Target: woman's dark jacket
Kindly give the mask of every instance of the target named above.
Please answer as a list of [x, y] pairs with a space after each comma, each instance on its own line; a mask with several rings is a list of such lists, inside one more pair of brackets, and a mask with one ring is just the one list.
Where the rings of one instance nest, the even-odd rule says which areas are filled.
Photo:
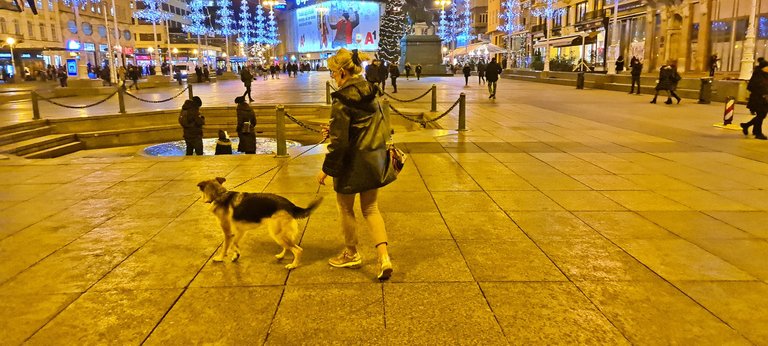
[[398, 65], [394, 63], [391, 63], [389, 66], [389, 73], [390, 77], [392, 77], [396, 78], [400, 76]]
[[502, 73], [502, 69], [500, 65], [496, 62], [495, 61], [491, 61], [487, 66], [486, 64], [486, 70], [485, 77], [488, 82], [494, 82], [498, 81], [498, 76]]
[[748, 91], [750, 91], [750, 95], [748, 100], [747, 107], [751, 112], [768, 112], [768, 102], [765, 97], [768, 96], [768, 73], [764, 72], [762, 69], [756, 68], [753, 73], [752, 77], [751, 77], [747, 86]]
[[634, 76], [638, 77], [640, 76], [642, 72], [643, 64], [638, 61], [640, 60], [633, 60], [630, 65], [631, 71], [631, 75]]
[[203, 126], [205, 123], [204, 117], [200, 115], [199, 108], [195, 106], [194, 102], [191, 100], [186, 100], [183, 105], [179, 118], [179, 122], [183, 128], [183, 132], [184, 138], [195, 138], [203, 136]]
[[232, 144], [231, 140], [227, 138], [228, 139], [218, 139], [216, 143], [215, 151], [215, 155], [229, 155], [233, 154], [232, 148]]
[[659, 81], [656, 86], [656, 90], [663, 90], [676, 91], [677, 84], [681, 77], [677, 72], [675, 67], [668, 65], [664, 65], [660, 68]]
[[366, 81], [359, 75], [351, 79], [337, 91], [331, 94], [333, 99], [329, 129], [330, 144], [322, 168], [323, 172], [334, 178], [334, 191], [344, 194], [354, 194], [385, 186], [396, 178], [390, 172], [387, 140], [391, 137], [389, 120], [382, 114], [377, 96], [378, 87]]
[[469, 65], [465, 65], [462, 70], [463, 74], [465, 77], [469, 77], [471, 74], [471, 67]]
[[[236, 129], [239, 139], [238, 148], [237, 150], [241, 152], [252, 153], [256, 152], [256, 143], [254, 130], [256, 123], [256, 118], [253, 110], [247, 103], [239, 103], [237, 106], [237, 125]], [[250, 126], [246, 127], [243, 123], [250, 122]]]

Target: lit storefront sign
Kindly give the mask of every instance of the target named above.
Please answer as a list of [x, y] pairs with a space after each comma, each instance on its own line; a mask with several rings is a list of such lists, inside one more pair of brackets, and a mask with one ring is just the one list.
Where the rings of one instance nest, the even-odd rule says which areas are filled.
[[102, 52], [108, 52], [109, 48], [108, 45], [104, 44], [100, 44], [99, 47], [99, 51]]
[[80, 50], [81, 48], [81, 46], [79, 42], [75, 40], [70, 40], [68, 41], [66, 46], [68, 50]]
[[84, 43], [84, 50], [87, 51], [95, 51], [95, 44], [93, 43]]

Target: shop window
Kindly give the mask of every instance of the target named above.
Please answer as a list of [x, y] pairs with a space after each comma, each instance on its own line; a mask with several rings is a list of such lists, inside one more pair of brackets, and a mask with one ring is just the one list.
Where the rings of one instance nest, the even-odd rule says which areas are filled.
[[5, 34], [7, 33], [7, 25], [6, 20], [4, 17], [0, 17], [0, 33]]
[[74, 20], [70, 20], [69, 22], [68, 20], [67, 26], [69, 30], [72, 34], [77, 34], [78, 30], [76, 23]]
[[44, 24], [39, 24], [39, 28], [41, 37], [41, 40], [48, 40], [47, 37], [45, 26]]
[[757, 33], [758, 39], [767, 39], [768, 37], [768, 17], [766, 17], [761, 16], [758, 20], [758, 24]]
[[748, 19], [747, 18], [737, 19], [735, 30], [736, 30], [735, 35], [736, 33], [735, 41], [741, 41], [745, 40], [745, 39], [747, 28]]
[[100, 25], [97, 27], [97, 31], [100, 37], [105, 38], [107, 35], [107, 30], [105, 26], [104, 25]]
[[14, 28], [14, 33], [17, 35], [21, 35], [21, 32], [19, 20], [15, 19], [13, 20]]
[[730, 42], [730, 36], [732, 27], [731, 22], [723, 21], [712, 21], [711, 28], [711, 40], [714, 42]]
[[34, 32], [34, 30], [32, 22], [28, 22], [28, 36], [29, 38], [33, 38], [35, 37]]
[[91, 24], [87, 22], [85, 22], [82, 24], [83, 34], [89, 36], [93, 34], [93, 29]]
[[50, 26], [51, 32], [51, 36], [53, 41], [56, 41], [57, 34], [56, 33], [56, 26], [55, 24], [51, 24]]

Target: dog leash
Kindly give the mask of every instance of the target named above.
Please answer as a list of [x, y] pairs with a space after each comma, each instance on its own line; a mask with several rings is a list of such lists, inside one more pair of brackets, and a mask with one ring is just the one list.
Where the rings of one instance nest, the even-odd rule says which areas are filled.
[[257, 175], [248, 179], [241, 183], [234, 186], [233, 189], [234, 189], [245, 184], [266, 174], [275, 169], [280, 168], [295, 159], [314, 149], [321, 144], [325, 142], [328, 138], [326, 135], [321, 141], [302, 152], [295, 156]]

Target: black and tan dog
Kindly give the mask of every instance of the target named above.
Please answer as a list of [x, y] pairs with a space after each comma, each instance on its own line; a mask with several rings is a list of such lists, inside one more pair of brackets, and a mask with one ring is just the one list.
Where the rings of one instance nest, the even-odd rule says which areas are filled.
[[266, 224], [272, 238], [282, 247], [282, 251], [274, 257], [281, 260], [289, 249], [294, 255], [293, 263], [286, 265], [286, 269], [293, 269], [299, 265], [303, 249], [296, 244], [296, 237], [298, 233], [298, 225], [296, 219], [307, 218], [314, 209], [319, 206], [322, 198], [315, 200], [306, 208], [298, 207], [284, 197], [273, 194], [229, 191], [221, 185], [227, 180], [221, 177], [203, 181], [197, 184], [202, 193], [204, 203], [212, 203], [211, 210], [218, 219], [224, 233], [224, 249], [212, 260], [217, 261], [223, 261], [231, 247], [234, 252], [230, 260], [235, 261], [240, 257], [239, 243], [248, 227], [253, 228]]

